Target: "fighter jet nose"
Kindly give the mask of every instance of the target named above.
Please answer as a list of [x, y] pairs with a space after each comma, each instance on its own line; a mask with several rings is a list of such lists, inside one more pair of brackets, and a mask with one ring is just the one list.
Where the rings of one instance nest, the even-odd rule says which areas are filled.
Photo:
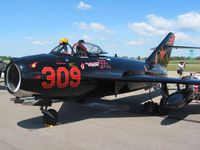
[[21, 83], [21, 73], [20, 69], [17, 64], [10, 63], [12, 64], [8, 65], [7, 69], [6, 70], [5, 81], [6, 87], [11, 94], [17, 93], [19, 91]]

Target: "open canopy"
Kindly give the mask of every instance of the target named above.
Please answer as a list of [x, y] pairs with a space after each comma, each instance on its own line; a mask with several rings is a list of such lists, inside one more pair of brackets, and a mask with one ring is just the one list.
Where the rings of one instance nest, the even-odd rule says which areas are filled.
[[[73, 47], [69, 44], [60, 44], [54, 48], [50, 53], [51, 54], [76, 54], [76, 47], [72, 48]], [[91, 43], [89, 43], [85, 42], [87, 43], [82, 43], [85, 48], [86, 48], [88, 56], [89, 55], [96, 55], [107, 54], [107, 52], [103, 51], [99, 46]]]
[[87, 43], [82, 43], [85, 47], [87, 50], [88, 54], [95, 55], [107, 54], [107, 52], [103, 51], [99, 46], [91, 43], [89, 43], [85, 42]]

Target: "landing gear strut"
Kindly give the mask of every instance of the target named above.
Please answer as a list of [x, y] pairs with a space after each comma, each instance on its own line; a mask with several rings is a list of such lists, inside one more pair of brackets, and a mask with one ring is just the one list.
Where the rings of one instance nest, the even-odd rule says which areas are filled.
[[162, 97], [160, 101], [159, 107], [159, 111], [160, 115], [167, 115], [168, 111], [168, 110], [169, 109], [165, 108], [164, 104], [165, 105], [166, 100], [169, 95], [169, 90], [167, 86], [167, 83], [162, 83], [161, 91]]
[[167, 98], [169, 94], [169, 91], [166, 83], [162, 83], [161, 94], [162, 92], [162, 97], [159, 104], [152, 101], [153, 100], [146, 102], [143, 106], [143, 112], [150, 114], [154, 114], [153, 115], [157, 114], [162, 115], [166, 115], [168, 111], [167, 110], [164, 106], [165, 102], [165, 101]]

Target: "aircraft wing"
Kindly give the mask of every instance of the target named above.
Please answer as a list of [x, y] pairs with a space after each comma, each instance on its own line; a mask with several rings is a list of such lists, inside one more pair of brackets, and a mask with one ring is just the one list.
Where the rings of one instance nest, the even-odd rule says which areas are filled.
[[200, 85], [200, 80], [196, 79], [189, 79], [185, 78], [187, 79], [176, 78], [162, 77], [146, 75], [133, 75], [125, 77], [124, 77], [117, 75], [102, 76], [97, 74], [93, 75], [91, 75], [87, 76], [87, 78], [99, 80], [107, 80], [127, 82], [138, 82], [161, 83], [165, 83], [182, 84], [188, 84], [192, 85], [192, 84], [196, 85]]
[[126, 77], [126, 80], [132, 82], [130, 81], [137, 82], [151, 82], [164, 83], [168, 83], [183, 84], [200, 84], [200, 80], [196, 79], [185, 79], [177, 78], [161, 77], [154, 76], [144, 75], [135, 75], [137, 76], [132, 76]]

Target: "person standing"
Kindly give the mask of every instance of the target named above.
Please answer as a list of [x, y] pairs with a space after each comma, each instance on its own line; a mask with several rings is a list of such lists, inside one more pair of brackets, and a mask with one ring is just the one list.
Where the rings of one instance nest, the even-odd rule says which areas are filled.
[[178, 73], [181, 78], [183, 73], [183, 72], [185, 68], [186, 63], [184, 62], [180, 62], [178, 66], [178, 68], [177, 73]]

